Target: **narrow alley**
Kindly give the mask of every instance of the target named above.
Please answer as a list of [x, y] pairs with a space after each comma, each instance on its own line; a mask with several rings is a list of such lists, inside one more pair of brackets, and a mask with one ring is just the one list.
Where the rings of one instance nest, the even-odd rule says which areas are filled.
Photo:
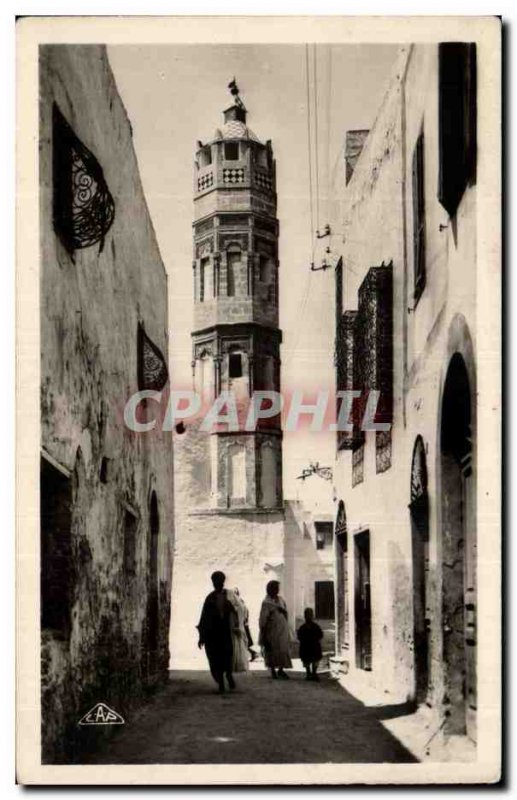
[[383, 727], [382, 720], [408, 712], [404, 707], [367, 708], [327, 675], [322, 675], [319, 683], [307, 682], [301, 673], [292, 672], [290, 681], [272, 681], [265, 670], [238, 675], [237, 690], [218, 696], [208, 671], [175, 671], [170, 673], [168, 685], [139, 710], [100, 752], [90, 758], [90, 763], [107, 764], [143, 764], [292, 763], [410, 763], [418, 760]]

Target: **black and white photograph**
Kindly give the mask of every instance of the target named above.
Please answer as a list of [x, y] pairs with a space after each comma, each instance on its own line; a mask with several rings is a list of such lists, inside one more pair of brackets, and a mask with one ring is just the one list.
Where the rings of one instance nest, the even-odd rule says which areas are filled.
[[500, 19], [493, 18], [292, 18], [153, 19], [28, 17], [17, 24], [19, 121], [27, 119], [18, 154], [18, 291], [25, 301], [18, 317], [18, 459], [28, 491], [18, 509], [18, 767], [21, 783], [271, 784], [486, 783], [499, 779], [501, 759], [501, 194]]

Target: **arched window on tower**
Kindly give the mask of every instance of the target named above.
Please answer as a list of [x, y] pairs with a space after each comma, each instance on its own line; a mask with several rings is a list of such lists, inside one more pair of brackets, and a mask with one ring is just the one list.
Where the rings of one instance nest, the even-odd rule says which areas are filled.
[[199, 166], [202, 168], [208, 166], [212, 163], [212, 155], [210, 146], [207, 146], [200, 151], [199, 160]]
[[204, 302], [206, 300], [212, 299], [214, 295], [213, 266], [210, 261], [210, 258], [206, 257], [201, 259], [200, 263], [199, 286], [199, 298], [200, 302]]
[[209, 350], [202, 350], [196, 363], [196, 390], [201, 396], [204, 402], [212, 402], [214, 394], [214, 366], [212, 354]]
[[259, 279], [261, 283], [268, 283], [270, 279], [270, 262], [268, 257], [261, 254], [259, 257]]
[[227, 496], [229, 506], [243, 505], [246, 500], [246, 455], [244, 445], [236, 443], [228, 447], [227, 463], [228, 467]]
[[263, 388], [266, 390], [275, 390], [276, 386], [275, 383], [275, 359], [270, 355], [264, 357], [263, 362]]
[[225, 160], [239, 160], [239, 141], [235, 142], [225, 142], [224, 147], [224, 156]]
[[231, 347], [228, 353], [227, 369], [228, 383], [228, 389], [233, 392], [237, 402], [242, 401], [249, 396], [249, 385], [248, 362], [245, 354], [238, 345]]
[[261, 506], [267, 508], [273, 508], [277, 506], [277, 466], [276, 455], [273, 446], [270, 442], [263, 442], [260, 449], [260, 484]]
[[259, 280], [259, 297], [269, 303], [274, 303], [276, 298], [276, 273], [274, 260], [269, 255], [260, 254], [259, 259], [259, 272], [258, 276]]
[[235, 296], [236, 292], [236, 280], [240, 267], [242, 258], [241, 251], [238, 247], [233, 246], [227, 250], [227, 296]]
[[268, 169], [268, 164], [267, 153], [265, 148], [260, 147], [256, 149], [257, 157], [257, 164], [264, 169]]

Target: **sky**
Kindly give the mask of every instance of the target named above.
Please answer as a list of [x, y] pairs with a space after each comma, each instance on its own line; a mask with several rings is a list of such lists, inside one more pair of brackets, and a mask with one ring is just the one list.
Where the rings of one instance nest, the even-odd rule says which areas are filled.
[[[310, 231], [324, 228], [329, 216], [328, 187], [344, 174], [344, 145], [346, 130], [371, 128], [384, 94], [398, 49], [392, 45], [202, 45], [110, 45], [108, 52], [115, 79], [130, 120], [143, 187], [169, 281], [169, 319], [171, 378], [172, 387], [191, 388], [191, 337], [193, 310], [192, 260], [193, 176], [196, 140], [209, 141], [223, 122], [222, 111], [232, 103], [227, 87], [234, 75], [248, 111], [248, 125], [262, 142], [271, 139], [277, 167], [278, 218], [280, 223], [279, 260], [280, 327], [283, 331], [281, 384], [284, 390], [300, 389], [308, 393], [321, 389], [332, 389], [334, 337], [334, 270], [311, 272], [310, 263], [321, 264], [325, 247], [331, 246], [330, 258], [339, 256], [339, 232], [319, 241]], [[301, 500], [309, 509], [329, 504], [333, 485], [316, 476], [304, 481], [296, 479], [311, 461], [331, 467], [334, 459], [335, 433], [292, 432], [284, 434], [284, 497]]]

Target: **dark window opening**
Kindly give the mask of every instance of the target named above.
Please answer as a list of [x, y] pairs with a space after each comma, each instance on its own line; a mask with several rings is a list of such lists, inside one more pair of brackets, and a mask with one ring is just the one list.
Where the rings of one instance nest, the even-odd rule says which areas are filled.
[[209, 258], [205, 258], [200, 261], [200, 268], [199, 295], [199, 299], [202, 303], [205, 299], [207, 272], [208, 267], [209, 268]]
[[241, 262], [241, 252], [237, 250], [227, 252], [227, 296], [235, 296], [236, 287], [236, 278], [239, 266]]
[[229, 353], [229, 379], [241, 378], [243, 373], [242, 362], [242, 353]]
[[224, 146], [224, 154], [225, 160], [239, 160], [239, 142], [227, 142]]
[[127, 577], [134, 577], [136, 573], [136, 536], [138, 521], [134, 514], [130, 511], [126, 509], [124, 513], [124, 537], [123, 566], [124, 572]]
[[476, 45], [470, 43], [448, 42], [439, 44], [439, 180], [438, 199], [450, 216], [454, 216], [462, 196], [469, 182], [474, 183], [476, 178], [477, 138], [477, 104]]
[[54, 631], [64, 636], [70, 635], [70, 612], [72, 596], [73, 574], [71, 539], [72, 490], [71, 480], [50, 464], [46, 459], [42, 458], [40, 477], [40, 524], [41, 548], [40, 576], [41, 600], [41, 628]]
[[264, 169], [268, 169], [268, 161], [267, 152], [265, 148], [260, 147], [256, 149], [257, 164]]
[[332, 522], [315, 522], [316, 540], [316, 549], [321, 550], [333, 546], [333, 526]]
[[268, 258], [262, 255], [259, 258], [259, 280], [264, 283], [268, 282], [269, 278], [269, 263]]
[[314, 583], [315, 595], [315, 618], [322, 620], [334, 620], [335, 615], [334, 592], [334, 585], [333, 581], [319, 581]]
[[99, 475], [100, 482], [106, 484], [108, 480], [108, 473], [109, 459], [106, 457], [102, 457]]
[[413, 155], [412, 172], [413, 216], [413, 242], [414, 264], [414, 300], [418, 300], [424, 289], [426, 281], [426, 268], [425, 229], [425, 209], [424, 136], [422, 132], [418, 138]]

